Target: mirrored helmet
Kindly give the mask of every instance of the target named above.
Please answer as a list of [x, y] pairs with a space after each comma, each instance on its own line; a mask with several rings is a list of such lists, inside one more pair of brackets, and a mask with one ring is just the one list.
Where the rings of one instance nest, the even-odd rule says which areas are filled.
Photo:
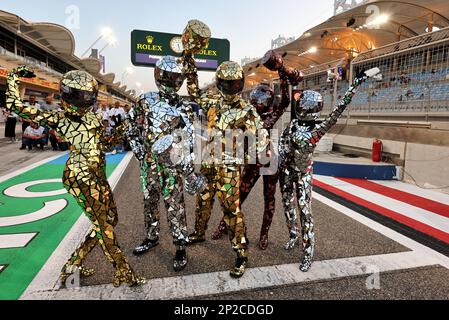
[[221, 94], [225, 99], [229, 101], [234, 99], [241, 94], [244, 88], [245, 80], [243, 68], [237, 63], [232, 61], [228, 61], [221, 64], [217, 70], [216, 75], [216, 80], [217, 88]]
[[85, 71], [77, 70], [68, 72], [64, 75], [61, 81], [60, 86], [61, 97], [65, 111], [75, 115], [83, 116], [96, 102], [99, 90], [98, 83], [94, 77]]
[[185, 77], [182, 71], [183, 67], [176, 57], [170, 56], [165, 56], [157, 62], [155, 68], [154, 72], [156, 84], [158, 88], [162, 93], [171, 94], [177, 93], [181, 88], [184, 82]]
[[251, 104], [255, 107], [260, 115], [261, 115], [265, 114], [269, 112], [272, 105], [273, 105], [274, 99], [275, 98], [274, 91], [267, 85], [260, 85], [253, 89], [250, 95], [250, 100]]
[[302, 92], [299, 102], [295, 110], [296, 116], [299, 120], [306, 121], [313, 121], [318, 119], [322, 110], [324, 105], [323, 98], [321, 94], [315, 91], [307, 90]]

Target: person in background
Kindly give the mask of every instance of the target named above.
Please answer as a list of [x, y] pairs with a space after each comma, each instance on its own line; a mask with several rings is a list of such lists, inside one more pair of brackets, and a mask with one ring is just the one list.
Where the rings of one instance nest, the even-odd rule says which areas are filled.
[[109, 123], [109, 109], [107, 104], [103, 102], [102, 101], [97, 111], [96, 112], [102, 116], [103, 120], [108, 120]]
[[[28, 102], [26, 102], [28, 105], [36, 108], [40, 110], [40, 106], [37, 102], [36, 97], [35, 95], [30, 95]], [[22, 118], [22, 133], [24, 133], [26, 129], [30, 124], [30, 121], [27, 120]]]
[[114, 123], [113, 126], [116, 127], [120, 126], [122, 122], [123, 121], [124, 121], [126, 117], [126, 113], [123, 107], [122, 108], [119, 102], [116, 102], [112, 109], [111, 109], [109, 114], [111, 119]]
[[[105, 137], [110, 138], [112, 138], [114, 133], [114, 130], [110, 124], [109, 120], [108, 119], [104, 119], [103, 118], [102, 123], [105, 133]], [[108, 149], [104, 151], [108, 152], [111, 152], [112, 150], [112, 148], [108, 148]]]
[[[60, 107], [59, 105], [54, 103], [54, 98], [53, 94], [49, 94], [45, 99], [45, 100], [40, 106], [41, 110], [46, 111], [55, 111], [61, 108]], [[45, 134], [47, 137], [44, 145], [48, 145], [49, 139], [52, 144], [53, 150], [55, 151], [59, 148], [57, 148], [57, 144], [53, 144], [57, 141], [57, 138], [53, 135], [51, 133], [46, 127], [45, 130]]]
[[6, 119], [5, 128], [5, 138], [9, 138], [11, 142], [12, 143], [16, 142], [16, 127], [18, 116], [11, 112], [7, 110], [3, 110], [3, 113]]
[[48, 111], [54, 111], [59, 109], [59, 105], [54, 103], [53, 100], [54, 99], [53, 95], [48, 95], [45, 99], [45, 100], [40, 106], [41, 110]]
[[[124, 137], [124, 150], [127, 151], [132, 151], [132, 149], [129, 142], [127, 137], [125, 135]], [[124, 108], [125, 113], [125, 117], [124, 119], [128, 118], [128, 115], [131, 110], [131, 106], [127, 104]]]
[[22, 140], [22, 146], [19, 150], [23, 150], [27, 147], [29, 151], [31, 151], [33, 147], [37, 147], [42, 150], [43, 150], [46, 138], [46, 136], [44, 132], [45, 131], [43, 127], [38, 124], [33, 122], [34, 123], [31, 123], [29, 127], [27, 127], [23, 135]]
[[[118, 101], [117, 101], [109, 113], [110, 118], [110, 122], [115, 131], [118, 128], [126, 118], [126, 114], [124, 108], [123, 109]], [[124, 144], [123, 140], [118, 140], [114, 149], [113, 154], [115, 154], [123, 152], [124, 148]]]

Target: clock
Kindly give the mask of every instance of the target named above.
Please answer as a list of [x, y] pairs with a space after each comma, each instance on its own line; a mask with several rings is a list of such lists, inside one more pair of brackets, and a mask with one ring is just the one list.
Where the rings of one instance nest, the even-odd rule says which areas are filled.
[[184, 48], [183, 49], [182, 38], [178, 36], [173, 38], [172, 38], [170, 42], [170, 47], [175, 53], [180, 54], [183, 52]]

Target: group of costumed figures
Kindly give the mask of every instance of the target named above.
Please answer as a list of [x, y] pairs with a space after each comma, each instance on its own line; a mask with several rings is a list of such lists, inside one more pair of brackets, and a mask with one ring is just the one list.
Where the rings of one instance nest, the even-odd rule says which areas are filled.
[[[268, 245], [268, 234], [274, 213], [276, 185], [279, 179], [289, 234], [286, 249], [291, 250], [298, 242], [302, 242], [301, 271], [306, 272], [311, 268], [314, 254], [314, 223], [311, 206], [312, 198], [313, 153], [317, 144], [338, 120], [362, 82], [379, 71], [375, 69], [356, 76], [353, 83], [325, 121], [318, 121], [323, 105], [323, 98], [319, 93], [308, 90], [302, 93], [299, 103], [293, 111], [296, 116], [282, 135], [278, 150], [273, 150], [269, 134], [290, 104], [289, 85], [296, 85], [303, 80], [301, 72], [284, 66], [281, 55], [269, 50], [263, 59], [263, 66], [279, 73], [282, 97], [277, 104], [272, 88], [261, 84], [252, 91], [249, 103], [242, 98], [245, 80], [243, 68], [233, 61], [223, 62], [216, 72], [217, 94], [200, 91], [194, 55], [207, 47], [211, 34], [210, 29], [199, 20], [191, 20], [183, 33], [184, 52], [180, 58], [165, 55], [155, 66], [155, 78], [159, 91], [141, 95], [123, 126], [115, 135], [125, 135], [140, 165], [144, 196], [144, 209], [146, 238], [134, 251], [135, 255], [143, 254], [159, 244], [160, 226], [159, 201], [163, 198], [176, 250], [173, 265], [175, 271], [182, 271], [187, 265], [186, 246], [206, 241], [205, 234], [216, 195], [223, 209], [223, 218], [213, 236], [216, 240], [226, 233], [237, 256], [229, 275], [235, 278], [242, 277], [248, 264], [248, 242], [244, 217], [241, 207], [259, 178], [263, 177], [265, 204], [259, 247], [264, 251]], [[20, 77], [35, 77], [33, 71], [25, 66], [12, 70], [7, 79], [7, 108], [22, 117], [56, 131], [61, 138], [70, 144], [70, 153], [63, 175], [63, 185], [77, 201], [92, 224], [92, 229], [61, 270], [61, 280], [63, 284], [69, 276], [77, 272], [84, 277], [94, 275], [94, 270], [86, 267], [83, 262], [95, 246], [100, 243], [104, 253], [115, 269], [113, 284], [117, 287], [124, 283], [133, 286], [144, 284], [146, 280], [136, 274], [119, 246], [114, 230], [118, 220], [117, 207], [106, 174], [105, 152], [117, 137], [108, 136], [98, 115], [91, 110], [97, 99], [98, 84], [94, 77], [84, 71], [74, 70], [64, 75], [61, 82], [62, 111], [44, 111], [23, 104], [19, 94]], [[271, 174], [261, 174], [268, 165], [260, 161], [250, 164], [235, 156], [235, 149], [217, 152], [217, 148], [209, 147], [209, 158], [201, 163], [201, 172], [195, 173], [194, 158], [195, 130], [192, 104], [182, 99], [177, 93], [186, 80], [189, 95], [206, 113], [209, 133], [208, 146], [224, 144], [227, 130], [238, 130], [258, 137], [255, 147], [258, 160], [270, 155], [279, 158], [279, 164]], [[184, 191], [197, 196], [195, 230], [189, 235], [187, 226]]]

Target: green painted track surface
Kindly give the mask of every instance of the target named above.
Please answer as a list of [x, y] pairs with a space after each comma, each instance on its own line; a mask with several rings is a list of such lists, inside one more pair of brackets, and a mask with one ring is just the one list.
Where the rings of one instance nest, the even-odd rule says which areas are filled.
[[[0, 218], [25, 215], [42, 209], [45, 202], [63, 199], [67, 201], [64, 209], [53, 216], [37, 221], [14, 226], [0, 226], [0, 235], [8, 235], [26, 233], [37, 233], [33, 240], [29, 242], [27, 246], [22, 248], [0, 249], [0, 266], [4, 266], [0, 273], [0, 300], [15, 300], [19, 298], [38, 273], [80, 216], [82, 211], [72, 196], [66, 193], [62, 195], [38, 198], [16, 198], [5, 195], [4, 191], [15, 185], [31, 181], [53, 179], [61, 179], [67, 155], [26, 172], [21, 173], [14, 177], [0, 184]], [[62, 183], [47, 183], [29, 187], [26, 191], [35, 192], [43, 192], [63, 189]], [[107, 172], [108, 178], [123, 159], [125, 155], [107, 156]]]

